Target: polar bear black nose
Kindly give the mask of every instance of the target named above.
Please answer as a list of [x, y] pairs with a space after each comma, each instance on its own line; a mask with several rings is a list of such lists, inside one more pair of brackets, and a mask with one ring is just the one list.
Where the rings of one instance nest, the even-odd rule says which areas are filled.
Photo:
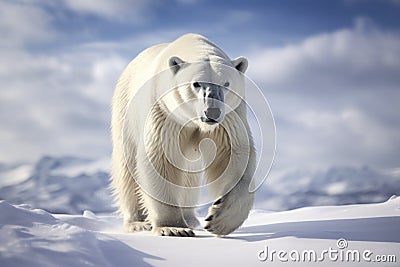
[[209, 108], [205, 110], [205, 114], [206, 118], [217, 121], [221, 114], [221, 110], [218, 108]]

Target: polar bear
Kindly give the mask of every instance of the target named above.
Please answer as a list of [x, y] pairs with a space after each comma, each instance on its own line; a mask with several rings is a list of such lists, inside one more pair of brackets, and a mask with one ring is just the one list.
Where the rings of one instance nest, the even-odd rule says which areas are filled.
[[218, 237], [227, 235], [239, 227], [248, 216], [254, 200], [254, 194], [249, 189], [255, 169], [255, 150], [249, 126], [246, 117], [246, 104], [244, 100], [245, 79], [244, 74], [248, 66], [247, 58], [242, 57], [232, 60], [219, 48], [203, 36], [195, 34], [186, 34], [172, 42], [160, 44], [146, 49], [130, 62], [118, 80], [112, 100], [112, 120], [111, 124], [113, 148], [112, 157], [111, 187], [120, 211], [123, 217], [125, 230], [129, 232], [148, 230], [157, 235], [174, 236], [194, 236], [193, 230], [199, 223], [194, 212], [201, 188], [206, 187], [213, 203], [209, 209], [204, 228]]

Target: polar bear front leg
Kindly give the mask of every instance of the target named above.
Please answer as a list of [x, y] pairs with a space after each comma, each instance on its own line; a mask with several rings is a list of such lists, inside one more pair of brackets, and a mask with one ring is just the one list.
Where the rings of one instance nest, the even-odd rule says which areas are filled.
[[[198, 222], [195, 216], [193, 208], [179, 206], [179, 198], [185, 197], [185, 190], [180, 191], [172, 190], [169, 186], [169, 182], [178, 185], [182, 184], [182, 173], [165, 159], [159, 151], [153, 151], [149, 150], [145, 153], [142, 149], [138, 156], [138, 164], [137, 168], [139, 183], [141, 186], [141, 198], [148, 215], [147, 220], [152, 224], [152, 230], [155, 235], [168, 236], [174, 236], [191, 237], [195, 235], [192, 229]], [[152, 158], [152, 156], [159, 156], [157, 163]], [[160, 146], [153, 146], [155, 150], [160, 148]]]
[[227, 193], [219, 196], [209, 209], [206, 219], [205, 218], [206, 224], [204, 228], [208, 231], [218, 236], [224, 236], [229, 234], [241, 226], [246, 219], [253, 205], [254, 199], [254, 192], [250, 192], [249, 187], [255, 168], [255, 155], [254, 150], [252, 147], [248, 164], [242, 176], [235, 186]]
[[194, 216], [193, 210], [188, 208], [183, 208], [163, 203], [155, 199], [148, 195], [144, 198], [144, 202], [147, 208], [149, 213], [148, 218], [152, 225], [152, 230], [155, 235], [166, 236], [172, 236], [191, 237], [195, 236], [195, 235], [191, 227], [193, 227], [193, 218], [197, 221]]

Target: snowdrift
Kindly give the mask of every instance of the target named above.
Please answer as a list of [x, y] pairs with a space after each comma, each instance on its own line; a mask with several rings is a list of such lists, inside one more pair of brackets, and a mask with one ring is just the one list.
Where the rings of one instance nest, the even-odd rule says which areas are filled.
[[313, 264], [333, 266], [338, 264], [362, 266], [398, 266], [400, 259], [400, 197], [393, 197], [384, 203], [340, 206], [313, 207], [281, 212], [267, 212], [259, 210], [252, 211], [249, 218], [241, 228], [225, 238], [217, 238], [199, 228], [195, 232], [197, 236], [193, 238], [165, 237], [153, 236], [147, 231], [133, 234], [124, 233], [121, 228], [122, 222], [115, 214], [97, 215], [90, 211], [84, 211], [82, 215], [52, 214], [40, 209], [34, 209], [26, 205], [12, 205], [4, 201], [0, 201], [0, 266], [59, 266], [63, 267], [98, 266], [237, 266], [287, 265], [291, 263], [296, 266], [307, 266]]

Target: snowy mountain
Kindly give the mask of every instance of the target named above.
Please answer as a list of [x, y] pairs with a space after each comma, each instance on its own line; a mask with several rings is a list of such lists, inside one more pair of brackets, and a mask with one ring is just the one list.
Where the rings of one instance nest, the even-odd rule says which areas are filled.
[[334, 167], [324, 171], [320, 171], [316, 172], [300, 170], [283, 173], [279, 175], [272, 174], [266, 181], [260, 191], [256, 192], [256, 207], [261, 209], [274, 210], [288, 210], [303, 207], [325, 205], [340, 205], [351, 204], [374, 203], [385, 201], [391, 196], [400, 194], [400, 176], [394, 172], [385, 172], [379, 171], [366, 167], [357, 168], [351, 167]]
[[53, 213], [64, 213], [77, 214], [87, 209], [91, 209], [95, 212], [109, 212], [115, 210], [112, 206], [112, 200], [108, 189], [109, 169], [109, 159], [95, 160], [84, 159], [67, 156], [65, 157], [43, 157], [35, 164], [21, 164], [9, 166], [0, 166], [0, 198], [16, 204], [28, 204], [37, 208], [41, 208]]
[[[110, 162], [108, 158], [98, 160], [86, 159], [68, 156], [62, 157], [44, 157], [34, 164], [18, 164], [10, 165], [0, 164], [0, 198], [14, 204], [28, 204], [36, 208], [41, 208], [53, 213], [60, 213], [79, 214], [86, 210], [91, 210], [96, 213], [106, 213], [116, 210], [112, 205], [112, 198], [108, 189], [109, 169]], [[314, 172], [300, 170], [284, 172], [278, 175], [273, 171], [256, 195], [255, 207], [259, 209], [279, 211], [293, 209], [301, 207], [323, 205], [336, 205], [381, 202], [393, 195], [400, 195], [400, 177], [397, 172], [385, 173], [368, 168], [335, 167], [325, 171]], [[199, 210], [202, 215], [205, 208]]]

